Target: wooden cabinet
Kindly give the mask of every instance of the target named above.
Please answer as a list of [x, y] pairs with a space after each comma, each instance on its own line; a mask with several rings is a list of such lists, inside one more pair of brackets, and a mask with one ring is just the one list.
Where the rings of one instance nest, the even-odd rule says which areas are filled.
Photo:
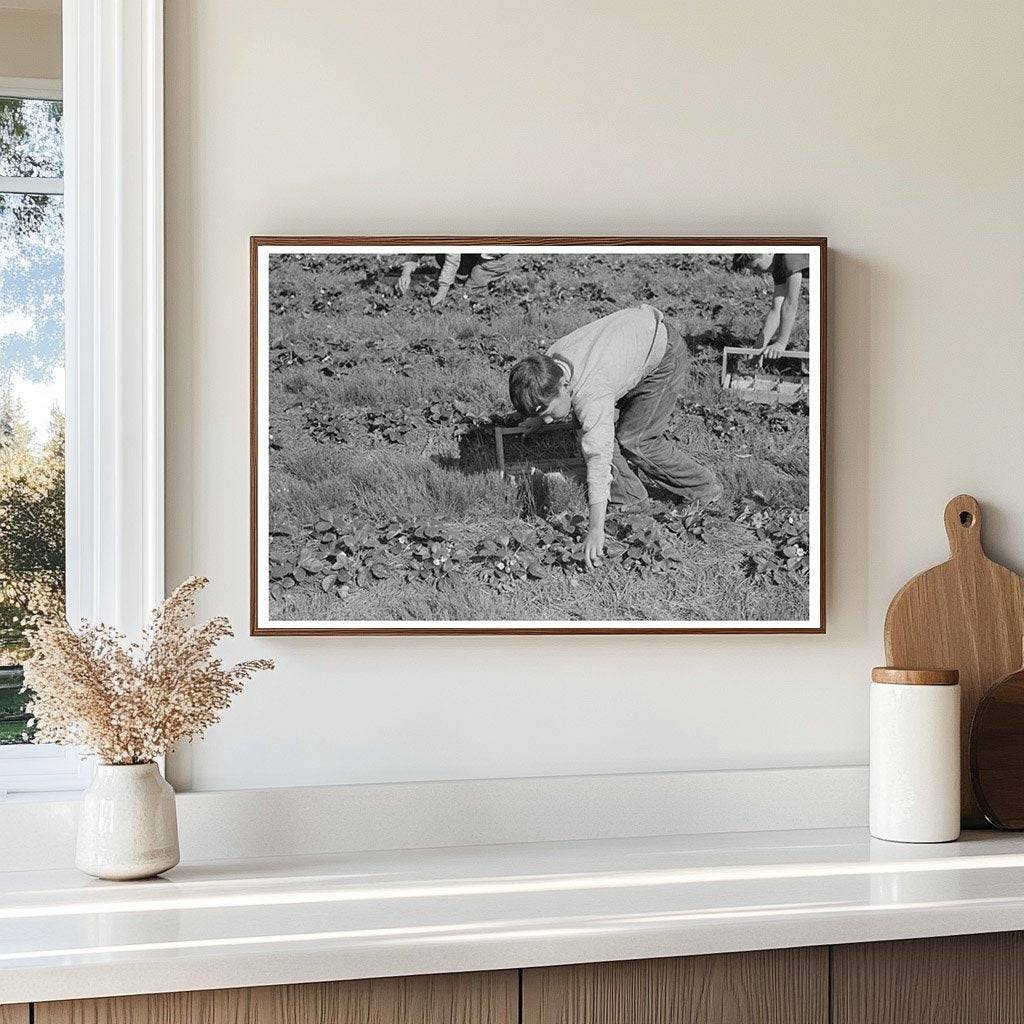
[[832, 1024], [1024, 1024], [1024, 933], [995, 933], [991, 934], [832, 946]]
[[523, 1024], [749, 1024], [825, 1024], [828, 1020], [828, 949], [816, 947], [524, 970], [522, 982]]
[[518, 972], [514, 971], [491, 972], [193, 992], [44, 1003], [35, 1005], [34, 1024], [516, 1024], [518, 1017]]
[[1024, 932], [750, 952], [504, 971], [123, 997], [35, 1004], [33, 1017], [26, 1006], [0, 1006], [0, 1024], [141, 1024], [695, 1024], [1024, 1024]]

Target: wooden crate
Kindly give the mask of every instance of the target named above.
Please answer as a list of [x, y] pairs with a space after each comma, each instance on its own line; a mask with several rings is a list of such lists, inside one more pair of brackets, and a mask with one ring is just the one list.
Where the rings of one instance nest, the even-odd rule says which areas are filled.
[[[527, 466], [543, 471], [562, 469], [577, 469], [584, 466], [584, 460], [578, 455], [567, 458], [534, 458], [530, 457], [514, 460], [508, 458], [505, 445], [506, 437], [526, 437], [560, 433], [574, 435], [573, 427], [567, 421], [535, 426], [494, 427], [494, 432], [496, 455], [498, 470], [503, 476], [507, 475], [509, 466], [516, 465]], [[573, 449], [578, 452], [578, 446], [573, 435]]]
[[[728, 365], [731, 357], [734, 361], [760, 355], [762, 350], [758, 348], [727, 346], [722, 350], [721, 386], [747, 400], [769, 403], [790, 404], [807, 398], [809, 393], [809, 380], [805, 375], [761, 372], [741, 373]], [[810, 352], [792, 350], [780, 354], [779, 361], [809, 361]]]

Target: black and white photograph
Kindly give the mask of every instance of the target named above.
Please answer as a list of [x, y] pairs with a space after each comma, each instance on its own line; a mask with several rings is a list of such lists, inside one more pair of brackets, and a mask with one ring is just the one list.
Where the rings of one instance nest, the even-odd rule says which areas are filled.
[[252, 238], [252, 630], [254, 634], [377, 632], [823, 632], [824, 239], [352, 239]]

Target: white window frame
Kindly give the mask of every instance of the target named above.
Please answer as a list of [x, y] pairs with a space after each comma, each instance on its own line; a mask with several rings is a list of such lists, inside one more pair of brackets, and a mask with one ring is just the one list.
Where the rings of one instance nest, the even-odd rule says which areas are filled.
[[[65, 151], [65, 327], [67, 512], [66, 527], [68, 618], [104, 622], [136, 636], [164, 594], [163, 203], [163, 0], [63, 0], [63, 80], [54, 99], [63, 91]], [[0, 798], [18, 794], [57, 795], [85, 787], [93, 767], [73, 750], [29, 745], [0, 749]], [[20, 80], [25, 89], [55, 84]]]
[[58, 101], [62, 99], [63, 93], [61, 80], [53, 79], [16, 77], [0, 77], [0, 95], [6, 97]]

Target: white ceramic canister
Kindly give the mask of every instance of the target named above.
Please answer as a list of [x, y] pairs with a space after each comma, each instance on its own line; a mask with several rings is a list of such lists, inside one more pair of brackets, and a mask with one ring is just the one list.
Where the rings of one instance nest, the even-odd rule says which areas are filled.
[[176, 865], [180, 861], [174, 791], [162, 776], [156, 763], [134, 765], [97, 765], [93, 782], [81, 797], [75, 865], [82, 871], [99, 878], [115, 880], [139, 879], [153, 876]]
[[956, 670], [876, 668], [872, 672], [870, 703], [870, 834], [877, 839], [909, 843], [935, 843], [956, 840], [960, 833], [960, 734], [961, 694]]

